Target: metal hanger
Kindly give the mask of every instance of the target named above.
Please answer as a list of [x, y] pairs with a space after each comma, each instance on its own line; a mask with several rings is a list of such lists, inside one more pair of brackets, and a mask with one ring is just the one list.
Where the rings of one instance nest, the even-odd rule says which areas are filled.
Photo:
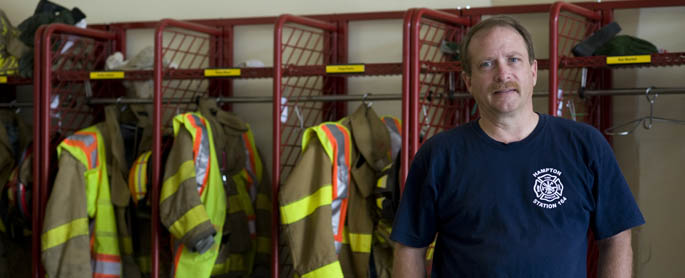
[[367, 108], [371, 108], [373, 104], [373, 102], [369, 101], [369, 99], [370, 93], [365, 93], [362, 98], [362, 102]]
[[660, 122], [671, 123], [676, 124], [685, 125], [685, 121], [681, 120], [670, 119], [658, 117], [654, 117], [654, 103], [659, 94], [649, 94], [654, 87], [648, 87], [645, 91], [646, 97], [650, 105], [650, 109], [649, 116], [645, 116], [622, 124], [608, 128], [604, 132], [605, 134], [610, 135], [620, 135], [622, 136], [631, 134], [634, 131], [641, 125], [646, 129], [651, 129], [655, 121]]

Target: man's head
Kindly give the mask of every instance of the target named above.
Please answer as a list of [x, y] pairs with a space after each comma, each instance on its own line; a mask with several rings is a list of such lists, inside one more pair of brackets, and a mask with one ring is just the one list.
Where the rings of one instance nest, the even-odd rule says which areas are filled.
[[474, 35], [480, 31], [484, 31], [497, 26], [505, 27], [509, 27], [515, 30], [523, 39], [526, 45], [529, 63], [532, 64], [535, 59], [532, 37], [525, 27], [522, 26], [518, 21], [511, 17], [507, 16], [494, 16], [478, 23], [472, 27], [463, 39], [460, 48], [460, 60], [463, 71], [470, 75], [472, 71], [471, 58], [469, 54], [468, 49]]
[[485, 20], [472, 28], [464, 40], [461, 53], [463, 70], [462, 77], [469, 92], [475, 98], [482, 116], [494, 120], [518, 115], [533, 114], [532, 95], [537, 78], [537, 63], [533, 57], [532, 43], [528, 32], [517, 22], [512, 18], [499, 16]]

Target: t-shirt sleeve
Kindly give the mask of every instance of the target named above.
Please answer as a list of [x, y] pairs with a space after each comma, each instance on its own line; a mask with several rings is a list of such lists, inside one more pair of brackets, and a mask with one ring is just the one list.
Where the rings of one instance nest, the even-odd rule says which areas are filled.
[[645, 223], [643, 216], [639, 209], [627, 183], [619, 167], [613, 152], [610, 146], [598, 131], [593, 134], [593, 145], [598, 147], [596, 163], [593, 166], [595, 173], [594, 193], [596, 202], [595, 211], [593, 217], [592, 228], [596, 238], [598, 240], [610, 237], [628, 229], [641, 225]]
[[435, 237], [436, 231], [437, 215], [435, 207], [437, 194], [434, 176], [430, 170], [431, 166], [428, 160], [429, 156], [423, 147], [416, 156], [410, 168], [402, 197], [395, 217], [391, 235], [391, 239], [404, 245], [416, 248], [421, 248], [426, 247], [432, 242]]

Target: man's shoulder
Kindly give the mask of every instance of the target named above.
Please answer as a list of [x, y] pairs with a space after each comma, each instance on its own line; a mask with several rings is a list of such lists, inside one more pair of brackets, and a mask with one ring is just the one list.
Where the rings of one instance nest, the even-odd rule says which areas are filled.
[[433, 161], [438, 160], [450, 155], [463, 152], [467, 141], [472, 140], [474, 132], [471, 122], [463, 125], [442, 131], [434, 135], [427, 139], [422, 143], [420, 148], [417, 153], [416, 158], [420, 160], [428, 160]]
[[582, 149], [595, 154], [595, 155], [599, 152], [611, 148], [600, 130], [586, 123], [578, 122], [568, 119], [546, 115], [544, 116], [548, 118], [549, 127], [546, 136], [551, 136], [555, 138], [554, 141], [563, 146], [576, 146]]
[[443, 148], [458, 145], [459, 143], [469, 139], [474, 132], [473, 127], [473, 121], [459, 126], [442, 131], [427, 139], [424, 145], [435, 147]]
[[576, 136], [580, 136], [583, 138], [588, 139], [587, 137], [593, 138], [601, 137], [601, 134], [598, 129], [586, 123], [574, 121], [569, 119], [559, 117], [555, 117], [548, 115], [541, 115], [547, 118], [552, 131], [557, 132], [569, 133]]

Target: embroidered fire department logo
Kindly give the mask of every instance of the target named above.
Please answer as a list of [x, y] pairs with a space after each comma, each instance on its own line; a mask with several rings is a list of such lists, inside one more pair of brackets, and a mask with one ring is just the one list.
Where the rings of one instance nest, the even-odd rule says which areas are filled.
[[563, 185], [558, 177], [550, 174], [545, 174], [538, 177], [535, 182], [534, 189], [537, 198], [544, 201], [551, 202], [556, 200], [560, 198], [563, 192]]
[[534, 183], [533, 190], [537, 198], [532, 202], [537, 206], [548, 209], [552, 209], [565, 203], [567, 197], [563, 197], [563, 191], [564, 187], [560, 179], [562, 172], [553, 168], [543, 168], [532, 174], [536, 178]]

